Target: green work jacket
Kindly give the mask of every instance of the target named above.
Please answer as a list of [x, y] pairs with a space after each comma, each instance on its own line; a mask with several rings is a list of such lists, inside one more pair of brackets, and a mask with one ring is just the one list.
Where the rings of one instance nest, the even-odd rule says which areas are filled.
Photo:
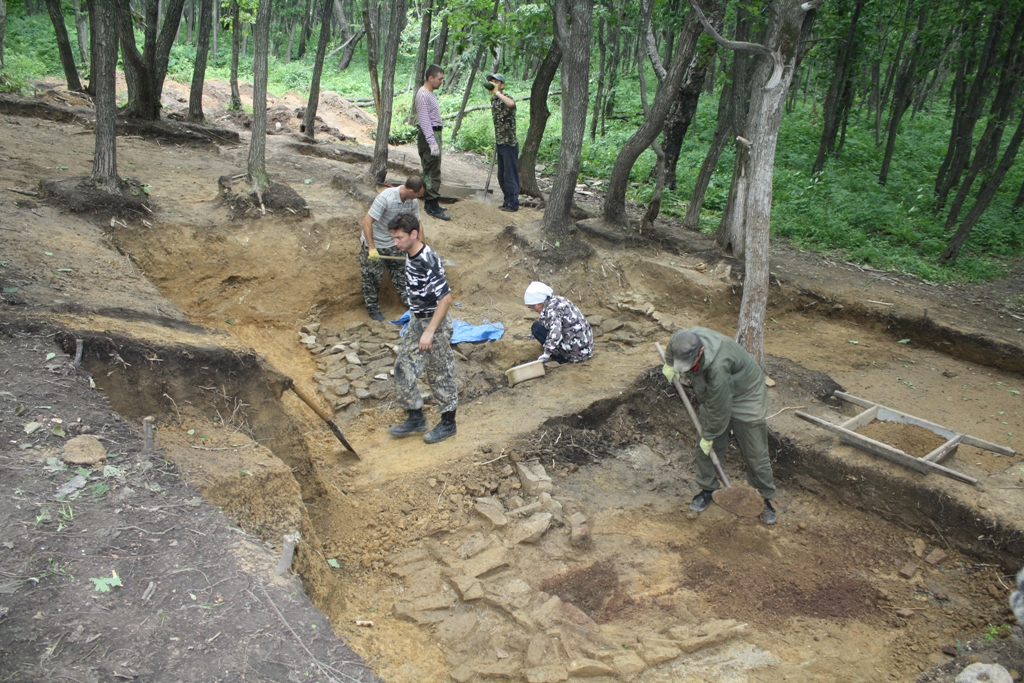
[[[732, 339], [713, 330], [696, 326], [692, 330], [704, 345], [704, 355], [696, 372], [690, 371], [685, 372], [700, 404], [700, 419], [704, 438], [712, 441], [727, 431], [731, 418], [743, 422], [755, 422], [766, 418], [768, 405], [768, 394], [763, 372], [758, 364], [746, 350]], [[670, 365], [673, 361], [669, 351], [667, 361]]]

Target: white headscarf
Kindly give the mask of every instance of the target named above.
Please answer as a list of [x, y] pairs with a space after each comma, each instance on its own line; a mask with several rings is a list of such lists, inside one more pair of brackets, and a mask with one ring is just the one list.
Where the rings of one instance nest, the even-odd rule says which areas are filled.
[[552, 288], [541, 282], [533, 280], [527, 288], [524, 295], [524, 303], [528, 306], [544, 303], [545, 300], [553, 294]]

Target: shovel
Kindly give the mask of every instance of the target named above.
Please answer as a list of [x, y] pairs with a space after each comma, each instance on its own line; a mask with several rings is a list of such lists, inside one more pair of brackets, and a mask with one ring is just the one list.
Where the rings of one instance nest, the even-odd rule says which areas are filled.
[[486, 183], [484, 188], [476, 190], [476, 197], [477, 201], [486, 202], [488, 201], [489, 188], [494, 167], [496, 159], [496, 153], [492, 152], [490, 164]]
[[340, 428], [327, 413], [314, 402], [310, 396], [297, 386], [290, 378], [287, 379], [288, 387], [322, 419], [345, 448], [358, 458], [360, 457], [348, 441]]
[[[758, 517], [765, 508], [764, 501], [759, 493], [752, 488], [744, 486], [733, 487], [730, 482], [721, 465], [714, 448], [710, 448], [708, 454], [724, 487], [713, 492], [712, 497], [717, 504], [738, 516], [745, 517]], [[679, 395], [683, 401], [697, 433], [698, 437], [702, 437], [702, 430], [694, 409], [677, 376], [673, 378], [673, 383]], [[655, 344], [664, 365], [665, 359], [663, 350], [659, 343]]]

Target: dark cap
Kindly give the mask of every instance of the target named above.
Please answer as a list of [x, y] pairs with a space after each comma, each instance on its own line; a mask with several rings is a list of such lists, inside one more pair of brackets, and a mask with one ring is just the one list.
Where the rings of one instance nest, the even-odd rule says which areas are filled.
[[687, 367], [691, 367], [696, 360], [703, 346], [703, 342], [699, 338], [691, 329], [677, 330], [671, 337], [668, 347], [674, 361], [679, 363]]
[[492, 79], [500, 82], [504, 84], [506, 83], [506, 79], [503, 75], [499, 73], [495, 73], [487, 77], [488, 79]]

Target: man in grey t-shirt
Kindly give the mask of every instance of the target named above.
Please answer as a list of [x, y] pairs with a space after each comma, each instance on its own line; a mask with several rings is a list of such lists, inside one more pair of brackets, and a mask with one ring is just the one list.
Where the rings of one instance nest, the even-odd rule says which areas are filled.
[[368, 314], [373, 320], [385, 321], [379, 305], [379, 291], [385, 268], [390, 274], [392, 282], [404, 305], [408, 306], [405, 271], [404, 254], [393, 245], [388, 226], [396, 216], [407, 213], [412, 215], [419, 221], [419, 200], [424, 194], [424, 182], [419, 176], [411, 176], [400, 186], [386, 189], [377, 196], [363, 220], [362, 226], [360, 262], [362, 291]]

